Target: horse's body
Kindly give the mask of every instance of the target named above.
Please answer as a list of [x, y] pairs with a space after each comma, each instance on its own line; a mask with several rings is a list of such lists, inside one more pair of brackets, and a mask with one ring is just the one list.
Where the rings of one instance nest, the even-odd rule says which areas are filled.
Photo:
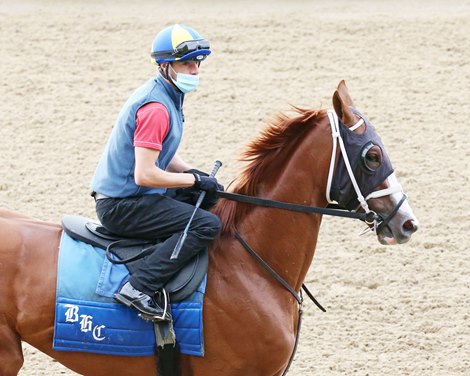
[[[298, 318], [298, 305], [294, 297], [267, 273], [243, 248], [233, 235], [236, 229], [264, 260], [298, 292], [312, 262], [321, 220], [321, 215], [297, 214], [282, 210], [257, 207], [221, 200], [215, 210], [221, 217], [224, 225], [223, 233], [210, 250], [208, 281], [204, 305], [204, 322], [205, 354], [204, 358], [181, 356], [182, 375], [260, 375], [267, 376], [281, 375], [288, 364], [295, 342]], [[16, 375], [23, 363], [21, 340], [27, 342], [76, 372], [88, 375], [155, 375], [155, 359], [151, 357], [122, 357], [73, 352], [60, 352], [52, 350], [57, 259], [61, 230], [59, 226], [29, 219], [12, 212], [0, 211], [0, 349], [0, 374], [5, 376]], [[282, 119], [251, 146], [247, 156], [253, 160], [239, 180], [237, 191], [283, 201], [323, 207], [327, 204], [325, 194], [332, 148], [330, 126], [325, 111], [304, 111], [296, 120]], [[402, 207], [390, 222], [388, 235], [406, 241], [417, 228], [416, 221], [407, 205]], [[390, 196], [374, 200], [384, 213], [390, 213], [396, 203]], [[351, 114], [336, 103], [335, 108], [346, 125]]]

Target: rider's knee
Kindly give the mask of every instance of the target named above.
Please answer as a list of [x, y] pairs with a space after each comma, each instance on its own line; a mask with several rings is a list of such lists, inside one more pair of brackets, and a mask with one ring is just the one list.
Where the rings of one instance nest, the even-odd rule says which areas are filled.
[[210, 219], [211, 223], [210, 226], [214, 238], [218, 235], [221, 229], [221, 222], [220, 218], [216, 215], [212, 213], [208, 213], [210, 214]]
[[219, 217], [214, 214], [210, 212], [205, 212], [203, 217], [200, 222], [197, 230], [201, 235], [203, 234], [206, 238], [215, 239], [219, 233], [221, 228], [221, 221]]

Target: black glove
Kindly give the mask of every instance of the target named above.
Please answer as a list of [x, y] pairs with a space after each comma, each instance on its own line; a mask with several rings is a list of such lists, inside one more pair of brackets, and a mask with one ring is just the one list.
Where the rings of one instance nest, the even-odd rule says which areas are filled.
[[195, 173], [199, 175], [209, 177], [209, 174], [200, 170], [196, 169], [190, 169], [183, 172], [186, 173], [195, 174]]
[[214, 177], [200, 175], [196, 173], [193, 173], [195, 180], [193, 187], [200, 190], [203, 190], [209, 193], [214, 193], [218, 190], [224, 190], [224, 187], [220, 184], [218, 183], [216, 178]]
[[[175, 190], [175, 194], [173, 198], [179, 201], [185, 202], [190, 204], [195, 205], [200, 194], [200, 190], [193, 186], [186, 188], [179, 188]], [[207, 192], [205, 197], [200, 207], [205, 210], [209, 210], [211, 208], [217, 203], [218, 199], [216, 193], [211, 193]], [[183, 172], [188, 173], [194, 174], [195, 173], [201, 176], [209, 177], [209, 174], [199, 170], [195, 169], [191, 169]], [[223, 190], [225, 188], [219, 184], [218, 187], [219, 190]]]

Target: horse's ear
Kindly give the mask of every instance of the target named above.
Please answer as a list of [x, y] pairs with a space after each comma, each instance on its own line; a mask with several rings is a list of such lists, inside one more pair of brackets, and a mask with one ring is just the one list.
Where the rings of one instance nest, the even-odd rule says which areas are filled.
[[339, 84], [333, 96], [333, 106], [337, 115], [345, 125], [349, 126], [355, 124], [355, 118], [353, 113], [350, 108], [354, 106], [347, 87], [343, 79]]

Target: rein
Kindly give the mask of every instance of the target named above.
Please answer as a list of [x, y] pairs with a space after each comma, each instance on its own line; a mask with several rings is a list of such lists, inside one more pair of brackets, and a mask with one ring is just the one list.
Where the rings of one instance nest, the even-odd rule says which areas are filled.
[[[329, 204], [333, 206], [338, 204], [330, 198], [330, 193], [336, 158], [337, 143], [338, 144], [346, 165], [347, 171], [361, 207], [365, 213], [337, 208], [326, 208], [314, 207], [307, 205], [290, 203], [234, 193], [221, 191], [216, 192], [217, 196], [230, 200], [259, 206], [276, 208], [290, 211], [319, 214], [356, 219], [363, 221], [370, 226], [370, 230], [375, 233], [382, 227], [386, 226], [399, 209], [406, 199], [406, 195], [403, 192], [401, 185], [397, 184], [388, 188], [372, 192], [366, 197], [363, 196], [357, 182], [351, 167], [344, 143], [339, 130], [339, 119], [334, 110], [330, 110], [327, 112], [332, 132], [332, 138], [333, 146], [327, 182], [326, 197]], [[383, 197], [397, 192], [402, 192], [402, 198], [391, 213], [385, 218], [373, 211], [369, 209], [367, 202], [368, 199]], [[364, 123], [363, 117], [357, 113], [360, 118], [358, 122], [349, 128], [350, 131], [354, 131]]]
[[[217, 191], [216, 195], [222, 198], [238, 202], [260, 206], [276, 208], [291, 211], [312, 214], [321, 214], [348, 218], [359, 219], [367, 223], [376, 223], [380, 221], [386, 225], [404, 201], [406, 197], [405, 195], [392, 213], [384, 220], [379, 215], [372, 211], [365, 213], [350, 212], [344, 209], [322, 208], [299, 204], [295, 204], [261, 198], [234, 193], [221, 191]], [[268, 265], [244, 239], [237, 231], [235, 237], [250, 255], [252, 255], [263, 268], [287, 290], [291, 293], [299, 305], [297, 331], [295, 338], [294, 347], [286, 368], [281, 376], [287, 375], [296, 354], [299, 340], [303, 314], [303, 304], [302, 289], [312, 301], [321, 311], [326, 312], [326, 310], [315, 298], [304, 283], [299, 294], [273, 269]], [[376, 230], [378, 226], [374, 225]]]
[[[336, 152], [338, 143], [346, 165], [348, 174], [357, 196], [357, 198], [364, 212], [350, 211], [339, 208], [327, 208], [315, 207], [307, 205], [290, 203], [234, 193], [221, 191], [216, 192], [217, 196], [226, 199], [242, 203], [291, 211], [312, 214], [319, 214], [363, 220], [369, 226], [363, 233], [370, 230], [375, 233], [382, 227], [387, 226], [390, 221], [407, 198], [399, 184], [388, 188], [373, 192], [364, 198], [358, 185], [351, 167], [344, 143], [339, 130], [339, 123], [338, 118], [335, 112], [330, 110], [328, 115], [332, 132], [333, 146], [332, 154], [327, 181], [327, 187], [326, 198], [329, 204], [337, 205], [337, 203], [330, 198], [330, 193], [336, 157]], [[303, 303], [302, 290], [299, 293], [291, 286], [264, 261], [243, 238], [237, 231], [234, 235], [248, 253], [254, 257], [263, 268], [287, 290], [291, 293], [299, 305], [297, 331], [293, 351], [283, 375], [286, 375], [289, 370], [296, 352], [298, 344], [303, 312], [302, 307]], [[400, 191], [402, 192], [402, 197], [398, 203], [391, 212], [385, 218], [369, 209], [367, 202], [368, 199], [381, 197], [393, 194]], [[306, 286], [302, 283], [302, 288], [317, 307], [324, 312], [326, 311], [310, 292]], [[364, 120], [361, 115], [361, 119], [348, 130], [353, 131], [363, 124]]]
[[[238, 232], [234, 235], [242, 245], [262, 266], [266, 270], [285, 288], [290, 292], [297, 301], [300, 306], [303, 304], [303, 299], [302, 295], [297, 293], [293, 287], [292, 287], [260, 257]], [[326, 310], [315, 298], [308, 289], [305, 284], [302, 284], [302, 288], [317, 307], [324, 312], [326, 312]]]
[[[293, 351], [290, 358], [287, 366], [282, 375], [286, 375], [288, 372], [292, 363], [298, 347], [300, 333], [302, 321], [303, 313], [302, 307], [303, 303], [302, 290], [299, 295], [292, 286], [291, 286], [263, 260], [243, 238], [238, 232], [235, 235], [235, 236], [245, 249], [260, 263], [262, 267], [270, 273], [282, 286], [290, 292], [297, 301], [299, 305], [298, 316], [298, 320], [297, 331]], [[302, 284], [302, 288], [317, 307], [324, 312], [326, 312], [325, 308], [318, 302], [308, 289], [305, 284]]]
[[386, 226], [397, 212], [406, 199], [407, 197], [404, 193], [401, 199], [391, 212], [385, 218], [371, 210], [367, 213], [351, 212], [345, 209], [335, 208], [328, 208], [316, 207], [307, 205], [290, 203], [257, 197], [222, 191], [217, 191], [216, 194], [218, 197], [233, 201], [265, 207], [275, 208], [290, 211], [312, 214], [318, 214], [334, 216], [361, 220], [367, 224], [373, 224], [372, 228], [366, 228], [363, 233], [370, 231], [376, 232], [378, 230], [382, 227]]
[[351, 212], [345, 209], [327, 208], [315, 207], [307, 205], [290, 203], [251, 196], [222, 191], [217, 191], [217, 196], [233, 201], [261, 206], [265, 207], [269, 207], [291, 211], [314, 214], [319, 214], [342, 217], [357, 219], [367, 222], [372, 222], [375, 220], [380, 220], [383, 218], [374, 212], [365, 213]]

